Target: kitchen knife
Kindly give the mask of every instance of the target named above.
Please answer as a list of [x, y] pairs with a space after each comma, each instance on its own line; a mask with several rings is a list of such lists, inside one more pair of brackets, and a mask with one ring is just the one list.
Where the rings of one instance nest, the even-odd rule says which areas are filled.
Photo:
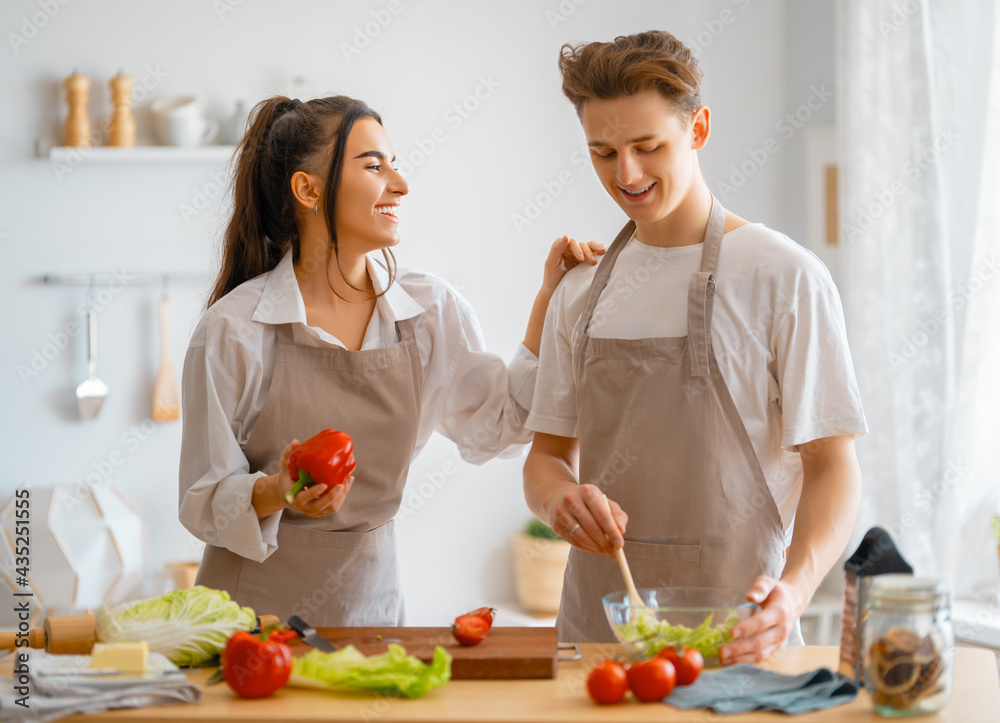
[[304, 642], [312, 647], [325, 652], [334, 652], [338, 649], [317, 633], [318, 632], [298, 616], [292, 615], [287, 622], [288, 626], [296, 632], [301, 637]]

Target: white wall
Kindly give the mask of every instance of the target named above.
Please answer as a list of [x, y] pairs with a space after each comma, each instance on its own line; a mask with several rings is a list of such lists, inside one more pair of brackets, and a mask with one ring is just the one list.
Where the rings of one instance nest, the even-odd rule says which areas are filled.
[[[647, 2], [573, 1], [484, 3], [450, 0], [347, 2], [232, 0], [138, 3], [121, 0], [15, 0], [1, 9], [4, 114], [0, 114], [0, 324], [0, 438], [6, 466], [0, 480], [0, 502], [26, 484], [77, 483], [117, 451], [124, 457], [109, 479], [146, 519], [149, 567], [141, 593], [161, 592], [164, 561], [193, 557], [193, 540], [176, 520], [179, 423], [163, 424], [136, 445], [129, 430], [148, 419], [158, 352], [155, 287], [128, 286], [100, 313], [100, 374], [112, 391], [98, 419], [79, 422], [73, 388], [86, 376], [85, 337], [74, 335], [63, 350], [45, 346], [74, 320], [86, 289], [38, 284], [46, 272], [214, 272], [225, 203], [217, 195], [204, 211], [185, 219], [184, 207], [213, 192], [219, 169], [210, 164], [83, 166], [58, 177], [49, 161], [32, 156], [37, 137], [57, 138], [64, 109], [59, 82], [77, 66], [92, 82], [91, 118], [107, 116], [107, 81], [119, 68], [154, 87], [137, 110], [141, 134], [148, 135], [147, 99], [196, 91], [221, 118], [237, 98], [253, 102], [273, 92], [290, 92], [295, 75], [313, 75], [318, 93], [337, 92], [361, 97], [381, 112], [398, 156], [413, 165], [397, 257], [403, 264], [425, 268], [454, 283], [476, 308], [491, 348], [508, 357], [521, 337], [549, 242], [562, 233], [609, 241], [624, 219], [576, 153], [584, 141], [573, 110], [561, 96], [555, 58], [565, 41], [601, 39], [658, 26], [702, 47], [703, 100], [713, 108], [713, 138], [700, 157], [712, 188], [767, 137], [813, 81], [832, 84], [832, 1], [735, 0]], [[442, 624], [461, 609], [513, 599], [508, 538], [529, 516], [521, 491], [521, 460], [496, 461], [480, 468], [460, 463], [453, 444], [437, 436], [414, 464], [408, 498], [427, 477], [457, 470], [401, 525], [404, 582], [411, 624]], [[741, 215], [793, 233], [804, 228], [798, 178], [803, 150], [791, 142], [779, 148], [725, 204]], [[173, 361], [179, 372], [188, 335], [204, 303], [206, 287], [174, 287]], [[513, 216], [555, 184], [559, 195], [531, 224], [517, 228]], [[485, 79], [496, 88], [458, 125], [450, 108], [465, 101]], [[392, 18], [358, 53], [343, 52], [374, 15]], [[34, 376], [23, 380], [18, 368], [31, 365], [34, 353], [53, 355]], [[426, 152], [438, 127], [445, 139]], [[834, 117], [832, 103], [816, 121]], [[559, 185], [564, 170], [572, 183]]]

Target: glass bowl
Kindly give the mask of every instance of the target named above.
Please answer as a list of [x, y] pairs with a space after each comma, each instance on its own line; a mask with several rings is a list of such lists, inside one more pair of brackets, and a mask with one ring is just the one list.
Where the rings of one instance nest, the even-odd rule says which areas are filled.
[[718, 653], [722, 645], [730, 639], [729, 632], [737, 623], [751, 616], [757, 609], [757, 604], [746, 600], [746, 591], [701, 587], [638, 589], [641, 600], [637, 605], [630, 599], [626, 591], [611, 592], [601, 599], [610, 626], [618, 641], [638, 657], [650, 657], [666, 646], [684, 645], [698, 649], [704, 658], [706, 666], [718, 665]]

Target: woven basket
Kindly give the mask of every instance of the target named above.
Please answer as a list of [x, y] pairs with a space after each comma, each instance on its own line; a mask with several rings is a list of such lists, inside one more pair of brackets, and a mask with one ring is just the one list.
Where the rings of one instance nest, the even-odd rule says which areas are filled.
[[563, 582], [563, 576], [571, 547], [569, 543], [563, 540], [551, 540], [517, 533], [512, 540], [517, 599], [521, 605], [532, 612], [554, 614], [558, 612]]

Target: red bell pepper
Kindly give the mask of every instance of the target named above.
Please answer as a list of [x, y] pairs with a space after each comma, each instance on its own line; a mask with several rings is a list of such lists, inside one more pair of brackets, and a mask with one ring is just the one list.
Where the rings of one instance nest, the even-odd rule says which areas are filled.
[[268, 629], [257, 635], [244, 631], [238, 631], [230, 637], [221, 655], [221, 670], [223, 678], [236, 694], [245, 698], [257, 698], [269, 696], [287, 683], [292, 669], [291, 650], [286, 643], [298, 635], [292, 630], [273, 630]]
[[351, 438], [343, 432], [326, 429], [294, 448], [289, 455], [288, 466], [290, 478], [297, 483], [284, 494], [286, 503], [291, 504], [296, 494], [304, 488], [316, 484], [325, 484], [327, 488], [344, 483], [356, 466]]

